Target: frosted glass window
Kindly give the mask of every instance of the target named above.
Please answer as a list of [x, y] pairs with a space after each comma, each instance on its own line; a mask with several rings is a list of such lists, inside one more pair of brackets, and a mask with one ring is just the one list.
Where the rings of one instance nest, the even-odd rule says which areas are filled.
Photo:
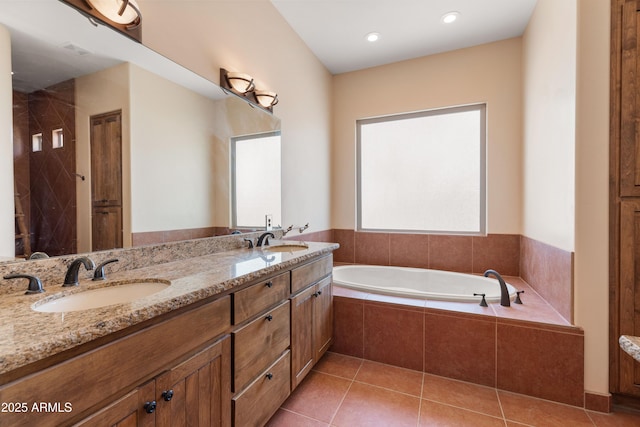
[[485, 104], [357, 120], [358, 158], [358, 229], [376, 231], [409, 231], [462, 234], [485, 234]]
[[281, 224], [281, 166], [280, 131], [261, 134], [232, 138], [231, 143], [232, 169], [232, 228], [265, 228], [265, 215], [272, 215], [272, 225]]
[[40, 133], [32, 135], [32, 152], [39, 152], [43, 150], [43, 138], [42, 133]]
[[63, 133], [63, 129], [61, 127], [60, 129], [56, 129], [52, 131], [52, 146], [54, 149], [57, 148], [62, 148], [64, 145]]

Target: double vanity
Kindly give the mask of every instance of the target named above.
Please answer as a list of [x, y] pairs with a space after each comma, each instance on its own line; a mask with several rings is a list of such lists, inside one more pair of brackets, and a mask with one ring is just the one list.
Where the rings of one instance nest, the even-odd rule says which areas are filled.
[[[45, 293], [25, 295], [26, 281], [23, 290], [2, 293], [0, 301], [0, 425], [81, 425], [85, 426], [145, 425], [255, 426], [265, 424], [332, 343], [332, 253], [339, 245], [330, 243], [284, 244], [269, 247], [239, 248], [113, 272], [106, 267], [107, 280], [81, 279], [79, 287], [69, 288], [45, 283]], [[112, 299], [120, 288], [142, 293], [114, 303]]]

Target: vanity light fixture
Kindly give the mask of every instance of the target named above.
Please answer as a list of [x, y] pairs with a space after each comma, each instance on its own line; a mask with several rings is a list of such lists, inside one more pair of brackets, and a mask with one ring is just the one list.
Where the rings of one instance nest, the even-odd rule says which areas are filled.
[[275, 92], [257, 89], [253, 78], [247, 74], [228, 71], [222, 67], [220, 70], [220, 85], [225, 92], [230, 92], [238, 96], [243, 98], [252, 105], [260, 108], [272, 113], [274, 105], [278, 104], [278, 97]]
[[444, 14], [441, 19], [443, 23], [448, 24], [455, 22], [460, 16], [460, 13], [455, 11], [451, 11]]
[[62, 2], [72, 6], [88, 18], [92, 25], [96, 26], [101, 23], [118, 31], [141, 43], [142, 30], [141, 32], [142, 15], [136, 0], [61, 0]]
[[254, 93], [255, 98], [260, 105], [265, 108], [270, 108], [278, 103], [278, 99], [277, 94], [273, 92], [267, 91], [256, 90]]
[[135, 0], [86, 0], [88, 4], [105, 17], [116, 24], [126, 25], [128, 29], [133, 29], [140, 25], [142, 19], [140, 10]]
[[235, 72], [226, 72], [225, 77], [227, 84], [233, 89], [241, 94], [245, 94], [254, 90], [255, 88], [255, 84], [253, 78], [247, 74]]

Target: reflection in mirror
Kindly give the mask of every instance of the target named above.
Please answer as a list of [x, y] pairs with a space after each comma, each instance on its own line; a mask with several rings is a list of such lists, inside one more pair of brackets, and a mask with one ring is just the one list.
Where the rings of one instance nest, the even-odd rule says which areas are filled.
[[[12, 2], [4, 5], [0, 23], [10, 30], [12, 38], [12, 60], [14, 71], [14, 179], [25, 221], [25, 238], [16, 240], [16, 255], [38, 251], [57, 255], [226, 234], [232, 226], [230, 196], [230, 141], [234, 136], [279, 131], [281, 121], [272, 115], [251, 107], [238, 97], [226, 94], [216, 85], [117, 33], [101, 26], [95, 28], [75, 10], [56, 0], [39, 0], [35, 2]], [[34, 139], [41, 142], [42, 151], [32, 151]], [[271, 207], [255, 207], [264, 215]]]
[[280, 131], [235, 137], [231, 137], [232, 199], [232, 224], [234, 228], [254, 228], [263, 226], [268, 229], [275, 225], [281, 224], [281, 174]]

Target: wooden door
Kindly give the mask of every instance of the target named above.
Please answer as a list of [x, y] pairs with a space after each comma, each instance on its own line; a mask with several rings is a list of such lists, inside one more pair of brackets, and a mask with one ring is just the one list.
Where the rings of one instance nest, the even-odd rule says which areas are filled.
[[182, 426], [216, 427], [231, 426], [230, 363], [230, 339], [225, 337], [164, 374], [156, 378], [156, 423], [157, 427]]
[[[619, 262], [620, 268], [619, 285], [620, 289], [619, 324], [619, 335], [627, 335], [640, 336], [640, 199], [636, 200], [626, 200], [621, 203]], [[620, 357], [619, 364], [619, 391], [626, 394], [640, 396], [640, 364], [619, 348]]]
[[640, 0], [612, 0], [611, 66], [610, 183], [610, 387], [614, 397], [614, 403], [622, 403], [640, 407], [640, 363], [636, 362], [619, 347], [618, 340], [620, 335], [640, 335], [640, 129], [637, 124], [640, 119]]
[[91, 133], [90, 137], [91, 151], [92, 205], [92, 250], [95, 251], [122, 247], [123, 238], [122, 223], [122, 148], [121, 125], [121, 111], [91, 116]]

